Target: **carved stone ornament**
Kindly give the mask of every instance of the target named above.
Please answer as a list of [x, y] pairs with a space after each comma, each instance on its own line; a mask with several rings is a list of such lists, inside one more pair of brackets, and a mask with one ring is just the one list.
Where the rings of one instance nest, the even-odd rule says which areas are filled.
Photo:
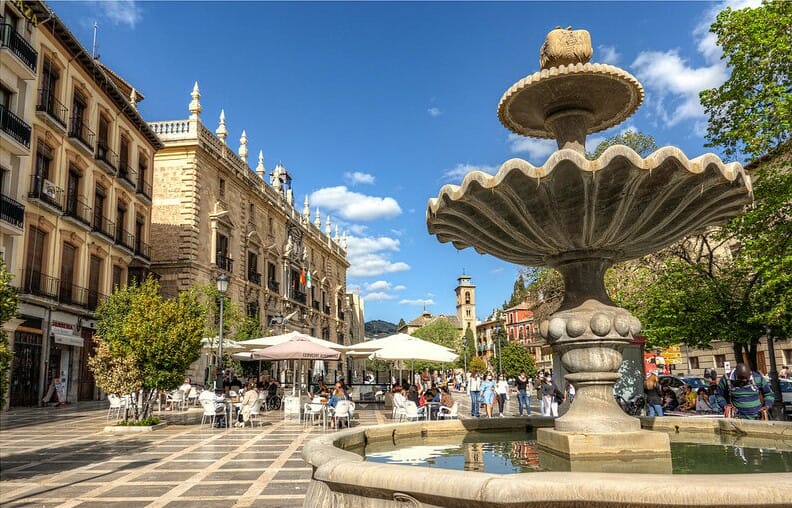
[[540, 67], [543, 69], [548, 69], [552, 67], [558, 67], [566, 65], [589, 62], [593, 54], [592, 44], [589, 32], [585, 30], [572, 30], [571, 27], [563, 28], [559, 26], [549, 32], [544, 43], [541, 48], [540, 53]]

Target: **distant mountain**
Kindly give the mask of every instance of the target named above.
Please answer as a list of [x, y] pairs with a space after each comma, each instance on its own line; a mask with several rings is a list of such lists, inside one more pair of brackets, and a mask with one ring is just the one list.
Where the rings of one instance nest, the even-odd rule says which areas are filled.
[[373, 320], [365, 323], [365, 336], [368, 338], [379, 338], [394, 334], [396, 333], [397, 325], [386, 321], [378, 320]]

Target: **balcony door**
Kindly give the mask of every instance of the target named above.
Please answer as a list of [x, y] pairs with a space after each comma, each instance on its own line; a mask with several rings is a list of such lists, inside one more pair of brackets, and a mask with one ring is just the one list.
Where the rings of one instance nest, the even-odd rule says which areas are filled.
[[41, 294], [43, 290], [42, 271], [47, 238], [47, 234], [43, 231], [30, 225], [29, 230], [27, 255], [25, 261], [25, 270], [24, 291], [34, 294]]
[[83, 212], [77, 210], [79, 190], [80, 174], [75, 168], [70, 166], [67, 185], [67, 194], [66, 211], [68, 215], [74, 216], [78, 216], [78, 212]]
[[57, 92], [57, 84], [60, 76], [49, 58], [45, 58], [41, 79], [41, 97], [40, 104], [48, 113], [53, 113], [54, 109], [54, 105], [53, 103], [56, 98]]
[[91, 254], [89, 264], [88, 299], [88, 308], [94, 311], [97, 306], [99, 299], [99, 295], [100, 279], [102, 258]]
[[74, 286], [75, 266], [77, 250], [76, 247], [68, 243], [64, 243], [63, 246], [61, 260], [60, 283], [60, 302], [70, 304], [79, 304], [79, 296]]

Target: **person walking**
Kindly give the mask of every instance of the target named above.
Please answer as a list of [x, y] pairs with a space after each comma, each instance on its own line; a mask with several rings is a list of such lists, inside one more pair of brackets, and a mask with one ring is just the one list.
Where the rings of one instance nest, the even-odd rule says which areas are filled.
[[[550, 377], [546, 377], [541, 387], [542, 401], [542, 416], [558, 416], [557, 409], [557, 403], [555, 403], [555, 393], [556, 389]], [[555, 411], [552, 410], [555, 404]]]
[[520, 373], [516, 379], [515, 383], [518, 397], [518, 416], [523, 416], [523, 409], [525, 407], [526, 415], [530, 416], [531, 411], [530, 404], [529, 386], [530, 382], [525, 373], [525, 371], [520, 371]]
[[651, 373], [646, 379], [644, 383], [644, 393], [646, 397], [648, 408], [648, 416], [664, 416], [661, 388], [657, 374]]
[[504, 374], [502, 372], [498, 378], [495, 389], [498, 400], [499, 414], [500, 417], [505, 417], [504, 413], [504, 409], [505, 401], [509, 399], [509, 386]]
[[467, 389], [471, 402], [471, 417], [480, 417], [480, 402], [479, 398], [480, 394], [481, 380], [477, 373], [473, 372], [468, 380]]
[[488, 372], [485, 381], [480, 384], [480, 397], [485, 406], [485, 411], [488, 418], [492, 418], [493, 405], [496, 394], [496, 385], [491, 372]]
[[717, 394], [725, 399], [727, 403], [724, 416], [755, 420], [760, 419], [766, 420], [774, 402], [774, 393], [770, 384], [760, 373], [751, 370], [746, 363], [738, 363], [733, 370], [722, 377], [717, 388]]

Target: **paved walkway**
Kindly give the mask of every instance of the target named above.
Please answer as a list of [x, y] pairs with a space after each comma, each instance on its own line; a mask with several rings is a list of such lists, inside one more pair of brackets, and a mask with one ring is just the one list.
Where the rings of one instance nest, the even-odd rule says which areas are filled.
[[[45, 408], [12, 410], [0, 415], [0, 504], [4, 507], [202, 507], [210, 506], [245, 507], [284, 507], [301, 506], [312, 472], [300, 457], [303, 443], [322, 432], [321, 428], [306, 428], [296, 422], [284, 421], [282, 412], [264, 413], [262, 427], [239, 429], [215, 429], [195, 424], [170, 425], [165, 429], [143, 434], [112, 434], [104, 432], [107, 403], [84, 403], [63, 409]], [[390, 411], [379, 409], [360, 409], [357, 425], [376, 425], [390, 422]], [[469, 400], [463, 393], [453, 393], [460, 402], [460, 417], [470, 417]], [[514, 396], [507, 406], [509, 416], [517, 410]], [[201, 409], [191, 409], [191, 416], [199, 418]]]

